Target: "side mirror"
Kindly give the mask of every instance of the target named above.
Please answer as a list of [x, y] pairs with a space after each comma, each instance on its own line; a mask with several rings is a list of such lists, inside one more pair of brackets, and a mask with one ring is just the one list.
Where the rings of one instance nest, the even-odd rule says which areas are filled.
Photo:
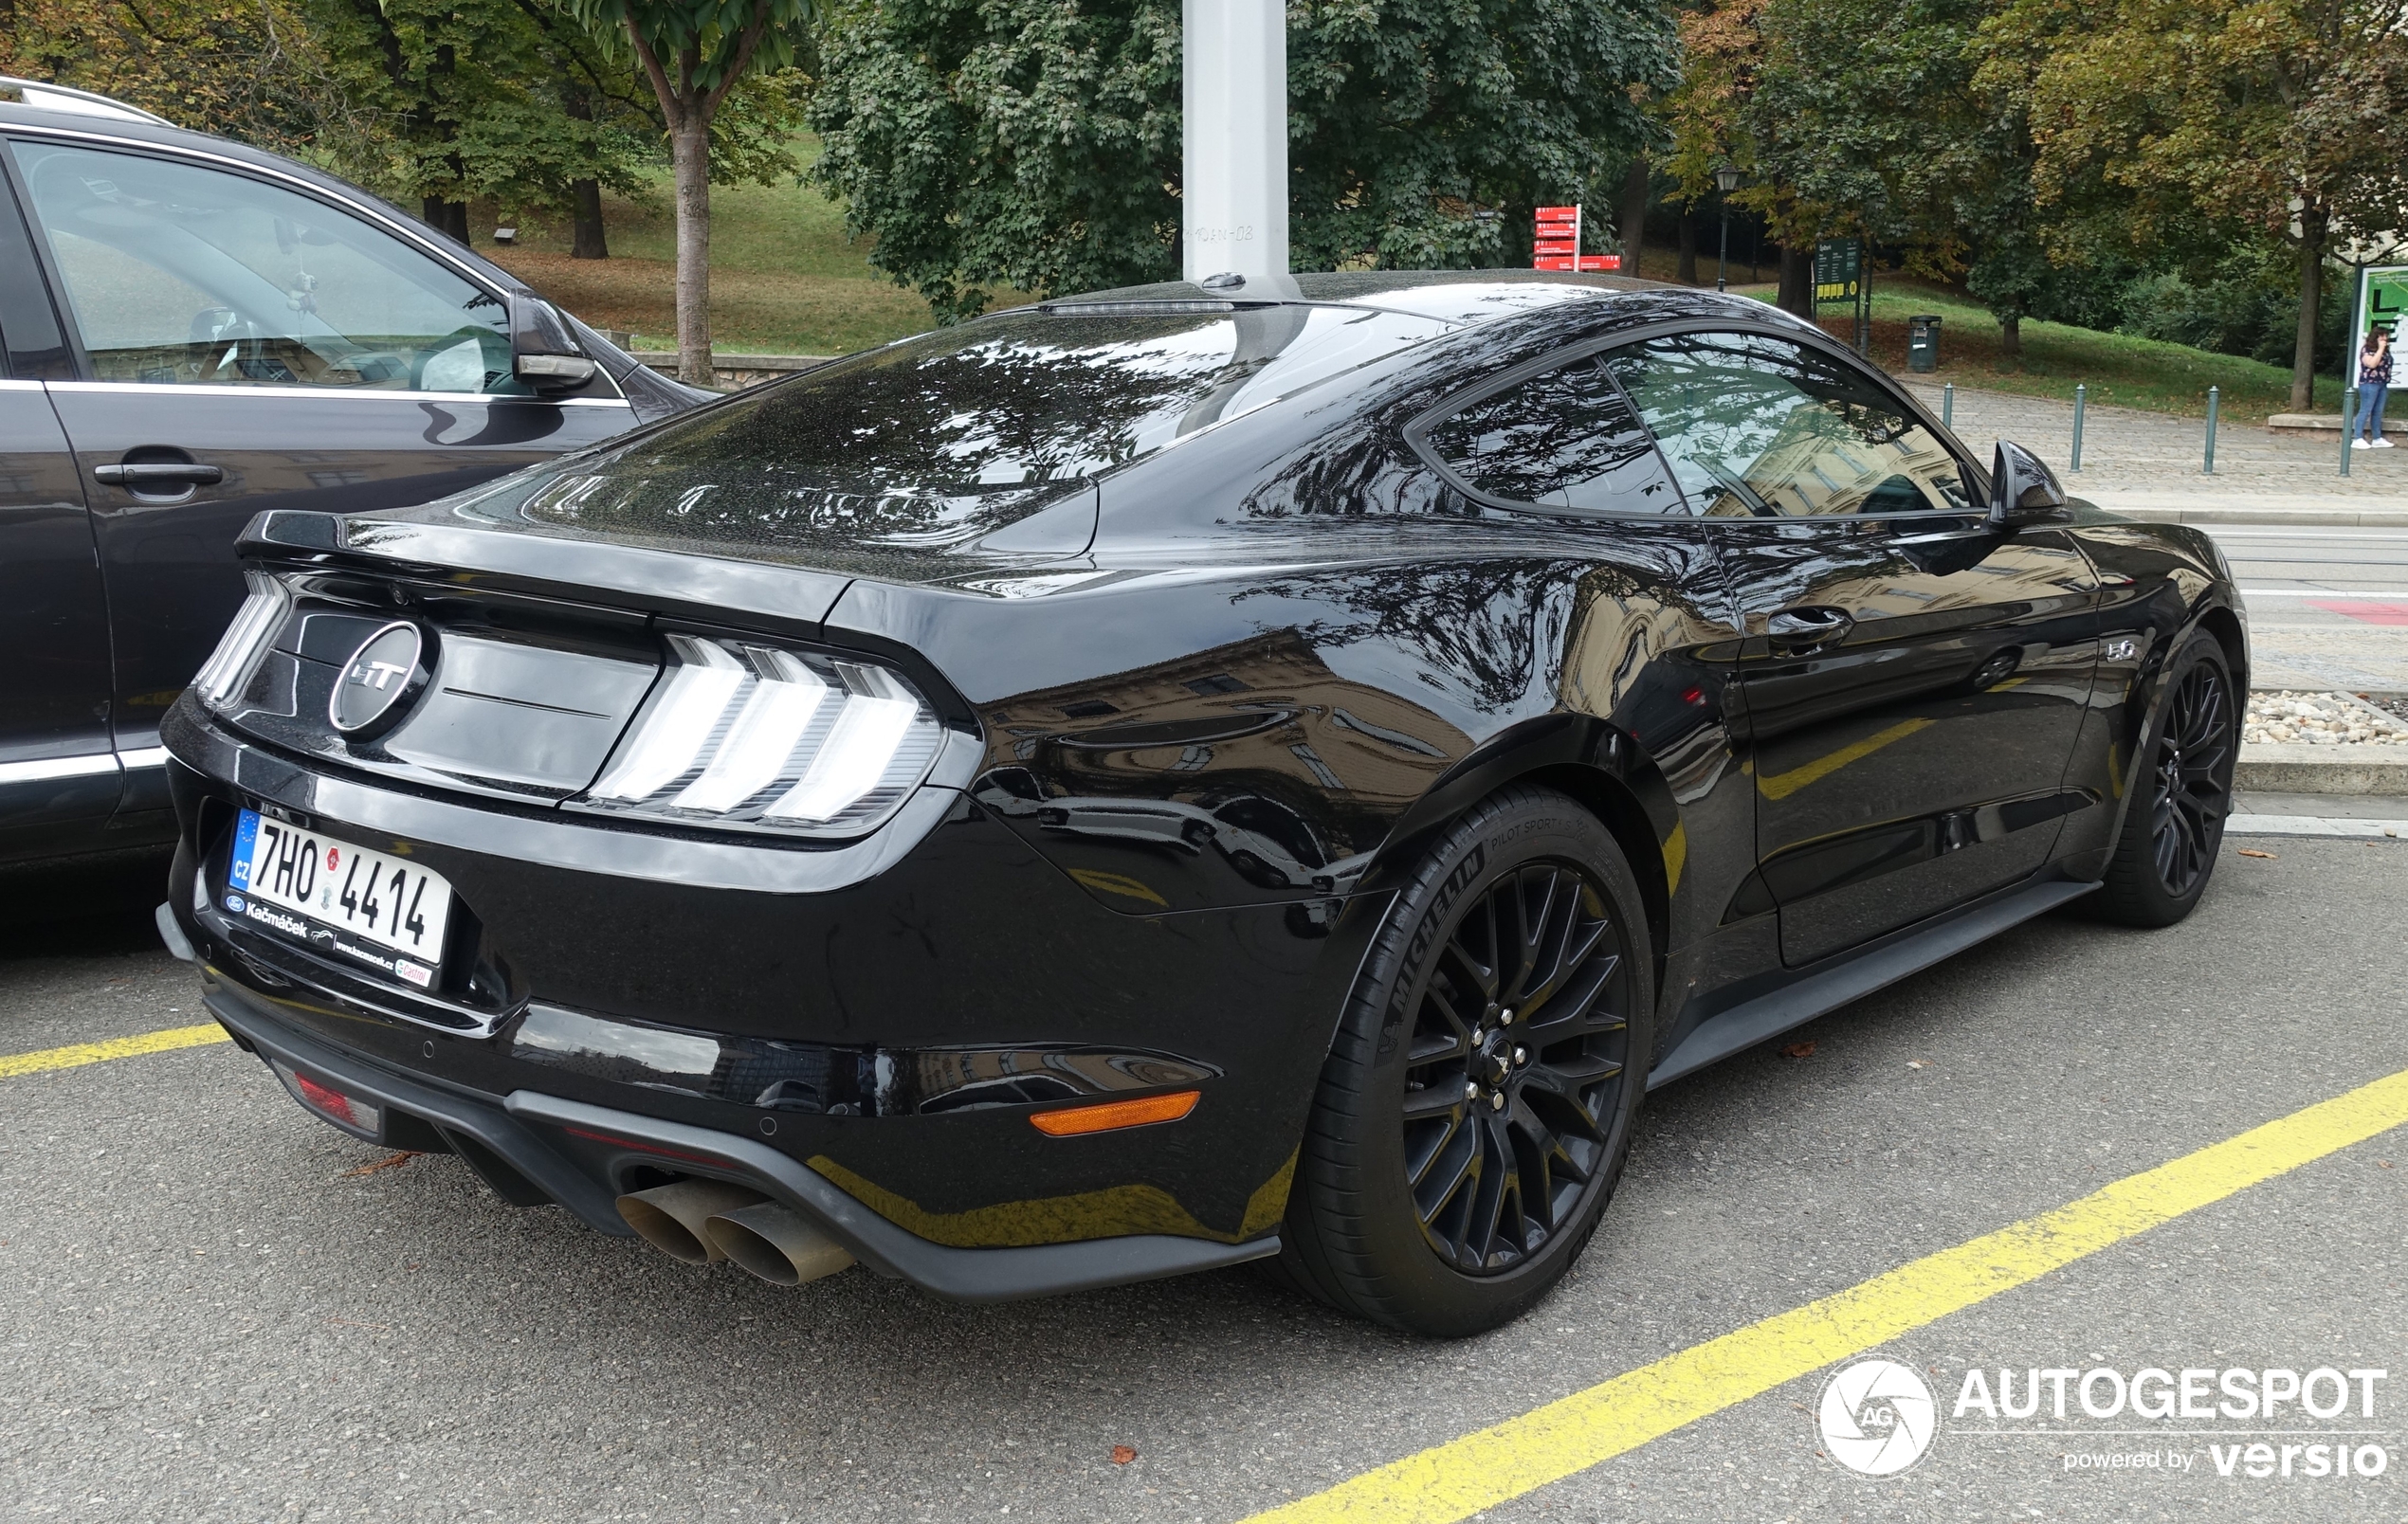
[[2068, 499], [2054, 474], [2037, 456], [2016, 444], [2000, 440], [1994, 458], [1989, 516], [1992, 523], [2002, 527], [2059, 520], [2067, 512]]
[[510, 330], [514, 376], [541, 391], [570, 390], [590, 381], [599, 367], [594, 360], [585, 355], [566, 324], [551, 304], [524, 291], [509, 297]]

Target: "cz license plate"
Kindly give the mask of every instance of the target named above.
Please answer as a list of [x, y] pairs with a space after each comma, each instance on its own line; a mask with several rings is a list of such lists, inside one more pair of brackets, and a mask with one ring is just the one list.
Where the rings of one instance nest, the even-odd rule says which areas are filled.
[[230, 913], [319, 948], [331, 949], [375, 967], [408, 984], [429, 989], [441, 960], [452, 893], [446, 879], [416, 864], [245, 810], [239, 821], [229, 865], [226, 909]]

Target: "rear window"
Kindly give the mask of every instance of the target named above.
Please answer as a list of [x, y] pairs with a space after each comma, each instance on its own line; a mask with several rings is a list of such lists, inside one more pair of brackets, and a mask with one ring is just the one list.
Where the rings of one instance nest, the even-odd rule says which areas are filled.
[[1441, 333], [1451, 325], [1418, 316], [1325, 306], [1181, 310], [1126, 303], [1088, 312], [1028, 308], [867, 352], [670, 424], [618, 447], [585, 453], [479, 499], [480, 508], [577, 528], [688, 542], [725, 541], [821, 553], [851, 548], [937, 548], [980, 537], [1057, 499], [1066, 488], [1130, 463], [1195, 431]]

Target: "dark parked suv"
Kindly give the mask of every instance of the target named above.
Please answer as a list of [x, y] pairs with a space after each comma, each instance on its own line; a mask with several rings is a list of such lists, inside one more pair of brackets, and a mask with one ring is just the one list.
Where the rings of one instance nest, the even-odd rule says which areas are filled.
[[173, 833], [157, 735], [159, 720], [199, 668], [245, 594], [232, 546], [242, 526], [264, 507], [363, 512], [427, 500], [668, 414], [705, 396], [663, 378], [528, 292], [515, 277], [366, 192], [293, 161], [170, 125], [118, 102], [28, 82], [0, 81], [25, 100], [0, 106], [0, 622], [10, 658], [0, 669], [0, 862], [166, 842]]

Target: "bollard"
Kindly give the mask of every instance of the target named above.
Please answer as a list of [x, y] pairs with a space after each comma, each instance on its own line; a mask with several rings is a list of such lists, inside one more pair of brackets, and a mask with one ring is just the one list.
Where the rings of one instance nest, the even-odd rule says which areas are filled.
[[2219, 403], [2219, 388], [2211, 385], [2207, 400], [2203, 469], [2203, 474], [2215, 474], [2215, 452]]
[[2355, 433], [2355, 422], [2357, 410], [2357, 393], [2354, 388], [2344, 391], [2343, 401], [2343, 426], [2339, 461], [2339, 475], [2345, 478], [2351, 474], [2352, 444]]
[[2078, 384], [2075, 390], [2070, 469], [2076, 474], [2082, 470], [2082, 450], [2087, 394], [2087, 384]]
[[1954, 387], [1953, 383], [1945, 383], [1943, 387], [1943, 408], [1942, 421], [1944, 427], [1953, 428], [1953, 417]]

